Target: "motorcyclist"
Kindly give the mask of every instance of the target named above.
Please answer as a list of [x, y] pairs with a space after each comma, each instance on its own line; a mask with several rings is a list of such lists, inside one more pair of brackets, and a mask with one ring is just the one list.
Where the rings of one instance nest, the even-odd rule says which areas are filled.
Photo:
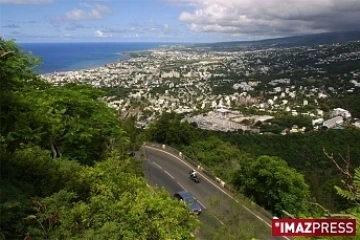
[[190, 175], [190, 177], [195, 178], [197, 178], [197, 174], [195, 170], [193, 170], [189, 173]]

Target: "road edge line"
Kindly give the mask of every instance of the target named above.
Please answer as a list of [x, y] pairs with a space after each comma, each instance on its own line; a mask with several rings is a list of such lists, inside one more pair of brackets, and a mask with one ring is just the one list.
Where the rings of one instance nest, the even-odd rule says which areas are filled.
[[[226, 192], [212, 181], [207, 177], [201, 173], [199, 172], [198, 174], [202, 176], [204, 178], [210, 183], [225, 194], [232, 199], [238, 203], [240, 203], [242, 207], [252, 214], [254, 216], [263, 222], [268, 226], [271, 227], [271, 224], [270, 224], [262, 218], [252, 211], [247, 207], [243, 204], [238, 201], [228, 193]], [[181, 161], [182, 163], [190, 168], [192, 168], [189, 163], [185, 162], [184, 160], [173, 154], [163, 150], [149, 146], [144, 146], [144, 147], [153, 149], [167, 154], [170, 155], [176, 159]]]

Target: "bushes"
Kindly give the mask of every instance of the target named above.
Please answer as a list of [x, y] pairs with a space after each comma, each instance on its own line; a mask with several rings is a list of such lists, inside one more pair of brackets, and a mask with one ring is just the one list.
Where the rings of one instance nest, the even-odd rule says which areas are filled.
[[0, 179], [0, 236], [10, 239], [24, 239], [24, 237], [36, 239], [153, 239], [193, 239], [190, 233], [200, 226], [195, 217], [189, 215], [187, 209], [174, 200], [166, 193], [148, 188], [144, 179], [142, 169], [137, 162], [124, 156], [128, 145], [128, 137], [121, 127], [121, 123], [113, 110], [107, 107], [99, 98], [103, 93], [89, 86], [71, 84], [61, 87], [53, 87], [38, 79], [31, 71], [31, 58], [19, 49], [14, 43], [5, 41], [0, 38], [0, 75], [2, 83], [0, 98], [1, 103], [0, 126], [0, 154], [1, 158]]

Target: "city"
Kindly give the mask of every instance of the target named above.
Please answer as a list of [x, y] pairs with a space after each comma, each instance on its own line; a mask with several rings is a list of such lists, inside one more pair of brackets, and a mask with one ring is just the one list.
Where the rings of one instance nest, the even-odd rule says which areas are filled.
[[241, 49], [228, 51], [214, 51], [198, 46], [177, 45], [146, 51], [128, 53], [129, 59], [97, 68], [47, 74], [41, 75], [44, 79], [56, 85], [76, 82], [90, 84], [94, 87], [113, 90], [104, 99], [108, 105], [118, 110], [125, 116], [136, 113], [138, 127], [146, 127], [162, 113], [172, 111], [184, 115], [184, 120], [196, 123], [199, 128], [224, 131], [246, 131], [263, 134], [271, 123], [275, 115], [284, 114], [295, 116], [305, 116], [312, 125], [300, 126], [294, 124], [290, 127], [281, 129], [280, 134], [303, 132], [311, 130], [318, 130], [323, 127], [328, 129], [341, 128], [345, 125], [360, 127], [360, 121], [347, 110], [339, 107], [322, 111], [320, 102], [334, 95], [355, 94], [360, 92], [360, 69], [339, 74], [331, 71], [334, 64], [349, 64], [360, 60], [360, 41], [304, 47], [257, 49]]

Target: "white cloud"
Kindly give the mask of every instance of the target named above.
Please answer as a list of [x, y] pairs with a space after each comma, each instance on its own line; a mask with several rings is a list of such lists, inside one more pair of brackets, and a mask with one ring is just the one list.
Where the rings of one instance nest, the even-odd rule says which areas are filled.
[[106, 14], [110, 14], [112, 12], [111, 11], [107, 6], [98, 4], [92, 5], [86, 4], [82, 4], [82, 6], [88, 8], [87, 10], [79, 9], [74, 9], [70, 11], [66, 12], [66, 18], [69, 20], [73, 20], [77, 21], [82, 20], [95, 20], [102, 19]]
[[188, 27], [195, 32], [218, 32], [228, 34], [246, 35], [270, 37], [273, 36], [285, 36], [309, 33], [316, 33], [332, 31], [360, 30], [360, 0], [264, 0], [162, 0], [166, 2], [190, 5], [195, 9], [191, 12], [187, 11], [180, 13], [179, 19], [184, 22], [188, 23]]
[[94, 32], [95, 36], [100, 37], [104, 37], [104, 35], [102, 31], [101, 30], [97, 30]]
[[36, 4], [51, 3], [54, 1], [52, 0], [0, 0], [0, 5], [1, 3], [10, 4]]
[[195, 6], [202, 0], [161, 0], [168, 3], [169, 3], [173, 5], [184, 6]]
[[99, 30], [95, 30], [97, 31], [94, 31], [95, 36], [101, 38], [112, 37], [112, 35], [111, 34], [107, 35], [104, 34], [103, 31]]
[[143, 36], [152, 36], [156, 37], [169, 36], [177, 36], [181, 33], [179, 33], [179, 29], [175, 26], [171, 26], [167, 23], [157, 23], [153, 21], [147, 22], [149, 21], [145, 22], [140, 23], [140, 22], [133, 23], [127, 28], [123, 28], [102, 26], [101, 28], [103, 33], [114, 33], [114, 35], [120, 36], [124, 36], [128, 34], [132, 36], [136, 36], [136, 34]]

